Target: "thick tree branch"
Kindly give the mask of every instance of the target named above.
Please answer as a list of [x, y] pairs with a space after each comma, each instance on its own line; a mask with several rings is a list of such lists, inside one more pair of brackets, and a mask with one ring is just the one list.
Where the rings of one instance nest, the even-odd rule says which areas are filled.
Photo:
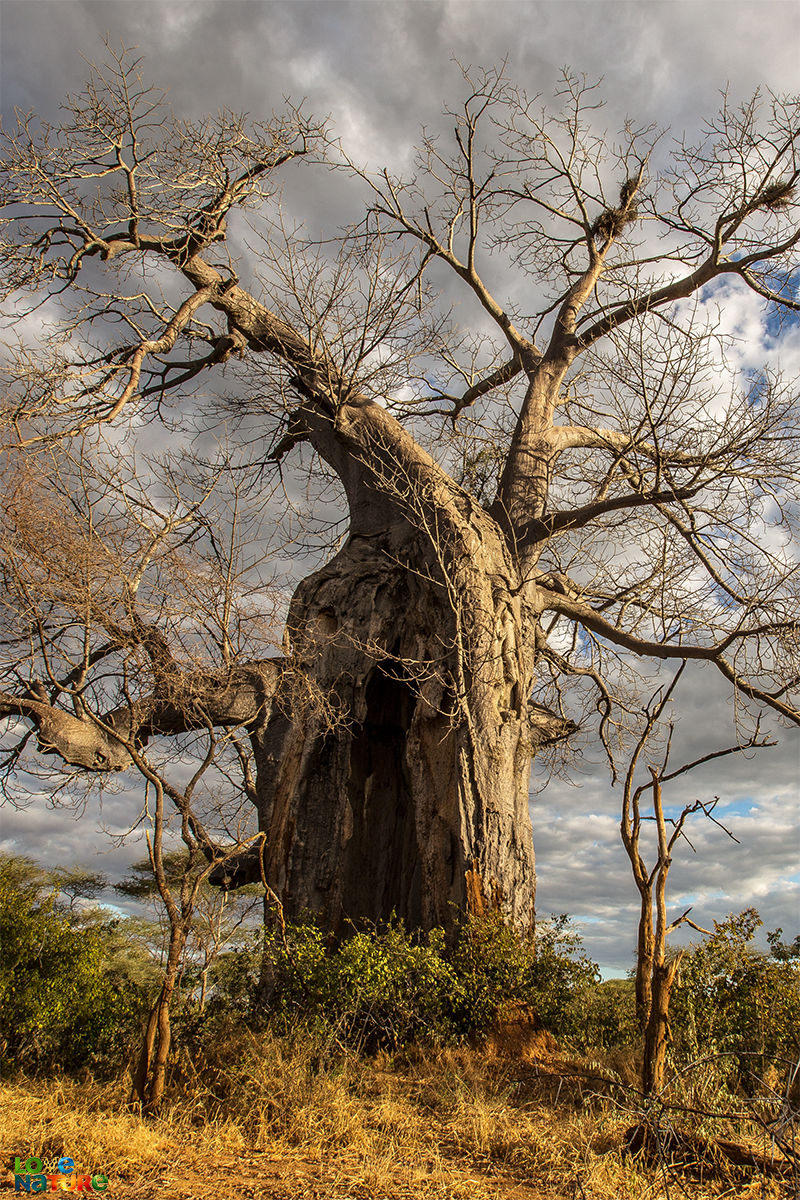
[[586, 504], [573, 509], [553, 513], [529, 523], [520, 535], [519, 544], [523, 546], [545, 540], [561, 532], [582, 528], [596, 519], [609, 513], [647, 506], [660, 506], [692, 497], [701, 489], [702, 483], [694, 487], [667, 490], [651, 493], [632, 493]]
[[[725, 275], [739, 276], [750, 288], [764, 295], [748, 268], [775, 259], [787, 253], [800, 243], [800, 229], [779, 243], [769, 246], [737, 259], [720, 259], [716, 250], [693, 272], [681, 279], [646, 292], [614, 308], [577, 335], [577, 352], [583, 352], [600, 339], [633, 318], [694, 294], [713, 280]], [[798, 307], [794, 302], [771, 292], [767, 297], [777, 304], [786, 304], [790, 308]]]
[[0, 692], [0, 718], [21, 718], [29, 720], [35, 727], [40, 751], [55, 754], [71, 765], [94, 771], [123, 770], [132, 763], [124, 743], [143, 744], [152, 736], [170, 736], [209, 726], [252, 726], [267, 721], [273, 704], [280, 696], [283, 674], [282, 660], [266, 660], [235, 668], [226, 674], [207, 672], [174, 674], [158, 693], [139, 699], [94, 718], [84, 706], [83, 715], [78, 716], [48, 704], [42, 685], [32, 687], [33, 695], [26, 696]]
[[634, 453], [640, 453], [654, 462], [676, 464], [684, 466], [700, 466], [708, 463], [710, 457], [706, 454], [694, 454], [676, 449], [667, 449], [645, 440], [625, 434], [613, 429], [578, 425], [552, 426], [548, 433], [549, 447], [556, 455], [571, 449], [604, 449], [618, 456]]

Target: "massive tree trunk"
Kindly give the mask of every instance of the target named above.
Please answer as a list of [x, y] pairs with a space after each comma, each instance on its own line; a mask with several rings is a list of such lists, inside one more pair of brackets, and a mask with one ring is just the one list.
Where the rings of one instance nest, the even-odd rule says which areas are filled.
[[541, 745], [570, 733], [572, 725], [531, 702], [539, 614], [548, 601], [536, 581], [537, 529], [519, 529], [514, 499], [529, 486], [528, 523], [542, 516], [554, 450], [545, 434], [567, 358], [541, 373], [531, 357], [525, 408], [535, 433], [516, 439], [515, 496], [500, 493], [491, 513], [464, 492], [385, 406], [350, 390], [290, 327], [199, 258], [188, 256], [180, 268], [257, 352], [271, 352], [299, 369], [290, 382], [300, 399], [277, 455], [306, 440], [343, 483], [350, 515], [349, 540], [333, 560], [302, 583], [293, 598], [287, 630], [287, 663], [257, 663], [198, 678], [174, 664], [158, 638], [148, 637], [155, 692], [102, 720], [61, 713], [55, 723], [45, 697], [0, 698], [6, 709], [32, 718], [48, 747], [72, 762], [102, 770], [126, 765], [132, 746], [152, 735], [208, 725], [247, 725], [255, 751], [257, 805], [264, 846], [214, 869], [211, 881], [235, 885], [262, 875], [290, 917], [310, 908], [336, 933], [350, 920], [379, 921], [394, 913], [413, 927], [453, 926], [462, 913], [497, 906], [520, 931], [533, 925], [535, 878], [528, 787], [531, 759]]
[[[527, 707], [532, 664], [520, 634], [522, 615], [500, 559], [493, 574], [463, 568], [446, 581], [423, 534], [400, 522], [376, 538], [353, 536], [334, 560], [300, 585], [291, 608], [289, 635], [298, 663], [336, 707], [332, 718], [311, 705], [296, 705], [293, 721], [278, 713], [269, 724], [259, 746], [260, 817], [267, 836], [266, 875], [290, 913], [307, 908], [324, 912], [327, 925], [337, 931], [348, 918], [381, 919], [394, 912], [413, 926], [451, 925], [460, 910], [498, 902], [517, 925], [527, 929], [533, 919], [534, 863], [527, 793], [533, 737]], [[459, 595], [451, 585], [457, 581], [465, 588]]]
[[569, 732], [569, 724], [531, 702], [535, 618], [499, 527], [485, 511], [450, 485], [440, 495], [430, 482], [401, 494], [396, 474], [389, 480], [373, 444], [365, 473], [354, 456], [339, 455], [322, 443], [349, 492], [351, 535], [334, 559], [299, 585], [292, 603], [287, 630], [288, 649], [298, 677], [310, 682], [331, 708], [291, 699], [255, 737], [261, 829], [265, 832], [265, 875], [290, 916], [307, 909], [322, 913], [327, 926], [336, 933], [349, 920], [382, 920], [394, 913], [413, 927], [453, 926], [460, 913], [496, 906], [522, 931], [531, 929], [534, 915], [535, 871], [528, 793], [531, 758], [539, 746]]
[[531, 759], [539, 747], [570, 732], [570, 724], [532, 702], [539, 590], [529, 579], [524, 585], [505, 530], [488, 512], [462, 491], [383, 408], [366, 400], [330, 411], [315, 393], [301, 411], [304, 435], [343, 481], [351, 517], [348, 541], [330, 562], [299, 585], [289, 612], [286, 659], [237, 665], [225, 671], [186, 670], [173, 660], [164, 642], [147, 633], [154, 690], [99, 718], [77, 707], [72, 714], [53, 705], [41, 684], [22, 696], [0, 695], [0, 711], [32, 720], [42, 749], [78, 766], [97, 770], [124, 769], [149, 737], [214, 725], [246, 726], [254, 746], [256, 793], [263, 847], [217, 865], [211, 881], [233, 886], [263, 876], [291, 917], [311, 908], [335, 934], [351, 921], [380, 921], [394, 913], [412, 927], [453, 926], [461, 913], [497, 906], [520, 931], [532, 928], [535, 880], [528, 788]]

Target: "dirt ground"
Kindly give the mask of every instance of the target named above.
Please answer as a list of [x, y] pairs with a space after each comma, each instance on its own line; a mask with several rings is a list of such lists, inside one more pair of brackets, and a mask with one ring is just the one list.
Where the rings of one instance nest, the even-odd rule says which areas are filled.
[[[246, 1200], [409, 1200], [420, 1195], [418, 1188], [411, 1189], [406, 1181], [399, 1179], [392, 1191], [387, 1191], [385, 1179], [377, 1189], [355, 1167], [347, 1168], [340, 1163], [328, 1165], [300, 1158], [280, 1161], [265, 1155], [250, 1155], [238, 1159], [206, 1161], [188, 1159], [155, 1174], [131, 1182], [115, 1181], [106, 1194], [118, 1200], [232, 1200], [239, 1198]], [[499, 1200], [563, 1200], [551, 1192], [546, 1195], [538, 1189], [518, 1180], [493, 1173], [489, 1175], [465, 1164], [464, 1174], [459, 1181], [459, 1196], [469, 1195], [470, 1184], [483, 1196], [494, 1195]], [[435, 1178], [430, 1178], [430, 1200], [447, 1200], [454, 1194], [447, 1188], [438, 1189]]]
[[[188, 1154], [182, 1160], [130, 1180], [110, 1177], [108, 1190], [104, 1194], [111, 1200], [409, 1200], [420, 1195], [418, 1186], [412, 1190], [407, 1181], [398, 1179], [396, 1187], [388, 1192], [384, 1179], [376, 1189], [357, 1167], [347, 1168], [340, 1163], [328, 1165], [301, 1158], [279, 1160], [267, 1155], [250, 1154], [240, 1157], [209, 1159]], [[568, 1200], [551, 1192], [546, 1194], [524, 1182], [497, 1174], [484, 1172], [464, 1163], [464, 1172], [459, 1181], [458, 1198], [469, 1195], [471, 1185], [482, 1197], [489, 1196], [501, 1200]], [[430, 1181], [429, 1200], [449, 1200], [454, 1194], [447, 1186], [439, 1188], [433, 1176]], [[13, 1174], [9, 1173], [0, 1184], [3, 1193], [14, 1194]]]

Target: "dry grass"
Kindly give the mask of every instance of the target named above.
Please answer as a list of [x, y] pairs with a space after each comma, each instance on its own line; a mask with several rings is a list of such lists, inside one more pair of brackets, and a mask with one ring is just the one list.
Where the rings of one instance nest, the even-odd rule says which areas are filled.
[[689, 1176], [668, 1176], [621, 1154], [622, 1132], [637, 1116], [567, 1081], [557, 1085], [548, 1075], [566, 1064], [490, 1054], [472, 1049], [416, 1051], [400, 1056], [363, 1060], [337, 1052], [316, 1039], [286, 1041], [267, 1034], [236, 1033], [219, 1041], [212, 1061], [186, 1063], [160, 1119], [148, 1121], [124, 1110], [126, 1086], [60, 1081], [4, 1086], [0, 1133], [6, 1156], [68, 1153], [86, 1170], [106, 1170], [112, 1179], [111, 1195], [144, 1197], [279, 1196], [418, 1198], [422, 1200], [538, 1200], [585, 1196], [589, 1200], [654, 1200], [661, 1196], [773, 1200], [791, 1193], [774, 1181], [726, 1176], [701, 1183]]

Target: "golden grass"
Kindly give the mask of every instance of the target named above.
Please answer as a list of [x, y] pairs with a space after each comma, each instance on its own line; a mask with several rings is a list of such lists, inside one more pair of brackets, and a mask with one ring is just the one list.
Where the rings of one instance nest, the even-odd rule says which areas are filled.
[[57, 1157], [66, 1153], [88, 1170], [101, 1171], [112, 1162], [117, 1172], [144, 1167], [160, 1158], [173, 1143], [166, 1130], [125, 1111], [122, 1089], [117, 1085], [78, 1084], [65, 1079], [3, 1085], [0, 1091], [0, 1139], [6, 1155]]
[[[532, 1064], [467, 1049], [418, 1051], [366, 1060], [336, 1052], [315, 1038], [287, 1040], [244, 1032], [220, 1039], [212, 1061], [184, 1066], [183, 1080], [174, 1083], [161, 1117], [149, 1121], [125, 1110], [126, 1086], [60, 1081], [6, 1084], [0, 1091], [0, 1137], [6, 1156], [68, 1153], [86, 1170], [105, 1170], [116, 1181], [118, 1195], [158, 1195], [169, 1163], [175, 1195], [228, 1195], [221, 1185], [196, 1192], [175, 1177], [192, 1166], [224, 1177], [238, 1159], [257, 1181], [263, 1160], [319, 1171], [318, 1196], [426, 1200], [539, 1200], [585, 1196], [594, 1200], [654, 1200], [667, 1194], [699, 1200], [728, 1197], [774, 1200], [790, 1193], [774, 1181], [722, 1178], [701, 1183], [683, 1174], [666, 1192], [664, 1174], [621, 1154], [622, 1132], [637, 1116], [567, 1083], [560, 1090]], [[304, 1182], [286, 1177], [282, 1194], [303, 1195]], [[241, 1177], [230, 1195], [243, 1193]]]

